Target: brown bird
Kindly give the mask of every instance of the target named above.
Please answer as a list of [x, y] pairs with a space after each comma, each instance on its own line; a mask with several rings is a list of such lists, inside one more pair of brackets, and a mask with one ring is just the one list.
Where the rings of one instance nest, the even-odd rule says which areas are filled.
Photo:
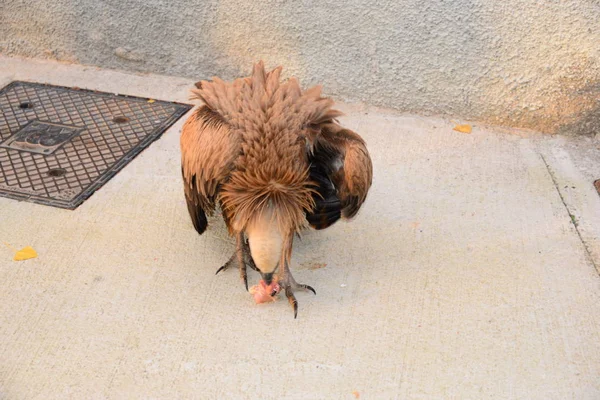
[[207, 216], [219, 205], [230, 234], [236, 238], [236, 252], [216, 273], [235, 264], [248, 291], [246, 266], [259, 271], [268, 288], [281, 287], [297, 315], [297, 302], [293, 291], [301, 289], [315, 292], [313, 288], [295, 281], [289, 269], [294, 235], [306, 228], [325, 229], [341, 218], [348, 219], [354, 217], [365, 200], [372, 181], [372, 163], [364, 141], [358, 134], [343, 128], [335, 120], [342, 113], [332, 108], [333, 100], [321, 96], [320, 85], [303, 91], [294, 77], [284, 82], [280, 81], [281, 66], [267, 73], [262, 62], [255, 65], [251, 76], [228, 83], [216, 78], [212, 81], [199, 81], [192, 93], [191, 99], [200, 99], [205, 103], [191, 115], [184, 125], [181, 136], [182, 170], [187, 205], [195, 229], [201, 235], [207, 227]]

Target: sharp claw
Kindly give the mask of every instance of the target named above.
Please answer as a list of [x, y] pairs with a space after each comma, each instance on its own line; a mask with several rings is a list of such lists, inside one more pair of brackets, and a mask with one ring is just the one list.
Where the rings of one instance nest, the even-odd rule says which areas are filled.
[[316, 291], [312, 287], [308, 285], [302, 284], [303, 285], [299, 285], [306, 290], [308, 290], [312, 292], [313, 292], [314, 295], [316, 295]]
[[215, 275], [217, 275], [222, 271], [226, 270], [228, 266], [228, 264], [226, 264], [222, 266], [216, 271]]
[[248, 285], [247, 274], [245, 268], [241, 269], [242, 280], [243, 280], [246, 290], [247, 291], [249, 291]]
[[215, 275], [219, 274], [221, 271], [225, 271], [226, 270], [231, 266], [234, 261], [234, 257], [232, 256], [227, 262], [216, 271]]
[[294, 310], [294, 317], [296, 320], [297, 316], [298, 308], [298, 303], [290, 287], [286, 287], [285, 292], [289, 302], [292, 306]]

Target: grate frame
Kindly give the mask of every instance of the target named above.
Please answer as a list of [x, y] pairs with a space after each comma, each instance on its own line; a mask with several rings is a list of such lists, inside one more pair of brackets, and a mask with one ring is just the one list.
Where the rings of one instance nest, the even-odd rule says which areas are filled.
[[[66, 209], [74, 210], [111, 179], [177, 121], [194, 107], [190, 104], [165, 101], [79, 88], [24, 81], [13, 81], [0, 89], [0, 197]], [[35, 124], [62, 127], [65, 136], [61, 142], [48, 148], [36, 144], [42, 140], [22, 140], [28, 135], [25, 131]], [[45, 145], [59, 139], [48, 137]], [[65, 170], [61, 175], [51, 173], [57, 170]], [[20, 143], [15, 144], [16, 136], [20, 135]]]
[[[28, 122], [24, 127], [0, 144], [0, 147], [21, 151], [25, 151], [37, 154], [50, 155], [76, 136], [80, 134], [85, 128], [55, 123], [33, 119]], [[55, 136], [59, 136], [63, 134], [64, 138], [56, 144], [48, 145], [40, 144], [40, 136], [45, 134], [49, 135], [51, 140]], [[55, 134], [46, 132], [52, 128], [61, 130]], [[36, 138], [38, 143], [33, 143], [26, 141], [32, 137]], [[63, 130], [67, 130], [67, 134], [63, 133]]]

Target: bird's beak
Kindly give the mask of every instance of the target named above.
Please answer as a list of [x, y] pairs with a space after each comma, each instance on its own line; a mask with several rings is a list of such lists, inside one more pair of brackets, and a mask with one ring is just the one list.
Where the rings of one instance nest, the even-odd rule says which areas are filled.
[[[271, 297], [276, 295], [277, 294], [278, 294], [281, 289], [282, 288], [278, 285], [276, 276], [272, 273], [261, 273], [265, 287], [265, 291], [270, 294]], [[262, 281], [261, 284], [263, 284]]]
[[262, 277], [266, 284], [267, 285], [271, 285], [271, 282], [272, 284], [274, 274], [272, 273], [261, 273]]

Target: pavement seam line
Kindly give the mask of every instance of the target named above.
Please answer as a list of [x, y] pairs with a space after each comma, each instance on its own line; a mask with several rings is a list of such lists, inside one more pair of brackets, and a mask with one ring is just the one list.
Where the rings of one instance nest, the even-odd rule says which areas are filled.
[[582, 244], [588, 259], [594, 267], [597, 273], [600, 275], [600, 266], [596, 264], [595, 260], [590, 251], [588, 246], [583, 237], [580, 231], [574, 215], [569, 208], [561, 192], [555, 175], [545, 158], [541, 153], [540, 156], [545, 165], [548, 172], [561, 201], [567, 212], [571, 223], [575, 229], [580, 241]]

